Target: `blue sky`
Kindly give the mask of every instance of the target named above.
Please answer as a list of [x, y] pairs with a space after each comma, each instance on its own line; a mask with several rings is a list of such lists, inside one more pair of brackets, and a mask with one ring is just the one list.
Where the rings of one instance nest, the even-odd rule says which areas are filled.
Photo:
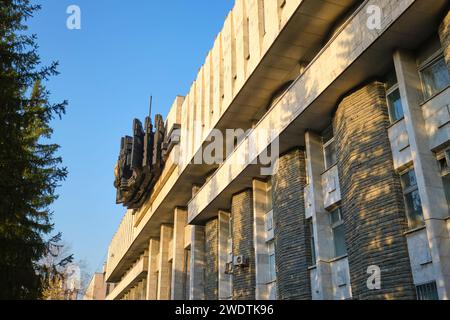
[[[196, 75], [223, 24], [225, 17], [234, 4], [234, 0], [173, 0], [169, 1], [151, 0], [120, 1], [116, 0], [34, 0], [44, 7], [29, 21], [30, 31], [38, 35], [39, 51], [44, 65], [55, 60], [60, 62], [60, 75], [51, 79], [47, 86], [51, 93], [51, 100], [55, 102], [67, 99], [69, 103], [67, 113], [62, 120], [52, 123], [55, 130], [53, 141], [61, 145], [60, 153], [69, 171], [69, 177], [58, 190], [60, 198], [52, 207], [54, 214], [55, 232], [61, 231], [65, 240], [71, 247], [77, 259], [85, 260], [91, 271], [100, 269], [106, 255], [108, 245], [125, 211], [123, 207], [115, 205], [115, 190], [113, 186], [113, 168], [118, 156], [120, 137], [131, 133], [132, 119], [137, 117], [143, 120], [148, 111], [149, 94], [154, 95], [153, 112], [166, 115], [176, 95], [185, 95]], [[66, 29], [67, 7], [74, 4], [81, 8], [82, 30], [70, 30]]]

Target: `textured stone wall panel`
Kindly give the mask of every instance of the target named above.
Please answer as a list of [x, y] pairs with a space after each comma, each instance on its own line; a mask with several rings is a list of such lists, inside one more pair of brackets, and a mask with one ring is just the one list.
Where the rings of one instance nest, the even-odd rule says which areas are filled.
[[205, 260], [206, 265], [205, 272], [205, 296], [206, 300], [218, 300], [218, 219], [216, 218], [206, 223], [205, 230], [205, 253], [206, 251]]
[[307, 228], [305, 220], [304, 187], [306, 183], [305, 154], [302, 150], [296, 149], [280, 157], [278, 165], [278, 171], [273, 177], [273, 202], [274, 224], [275, 252], [276, 262], [278, 295], [279, 299], [286, 300], [290, 300], [311, 299], [310, 277], [308, 269], [310, 258], [310, 254], [309, 238], [307, 235]]
[[241, 255], [248, 259], [248, 267], [235, 267], [233, 273], [233, 300], [255, 300], [255, 288], [256, 284], [255, 273], [255, 254], [253, 238], [253, 195], [251, 190], [247, 190], [233, 196], [231, 210], [232, 218], [233, 240], [233, 255], [235, 256]]
[[[407, 228], [407, 223], [400, 180], [393, 167], [393, 160], [388, 135], [389, 118], [386, 103], [384, 84], [378, 82], [374, 82], [344, 98], [338, 107], [333, 123], [337, 148], [338, 167], [342, 197], [342, 211], [344, 219], [353, 298], [358, 299], [414, 299], [415, 295], [406, 240], [403, 234]], [[367, 268], [372, 265], [381, 267], [381, 290], [368, 290], [367, 285]]]

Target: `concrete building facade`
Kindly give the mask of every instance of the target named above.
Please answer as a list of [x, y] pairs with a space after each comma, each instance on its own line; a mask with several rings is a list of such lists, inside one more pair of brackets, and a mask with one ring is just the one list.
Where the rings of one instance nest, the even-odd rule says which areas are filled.
[[[139, 206], [128, 209], [110, 244], [104, 281], [115, 285], [105, 299], [160, 300], [323, 299], [450, 299], [450, 30], [449, 2], [445, 0], [237, 0], [188, 94], [184, 97], [177, 97], [165, 121], [165, 162], [157, 181], [147, 189]], [[229, 129], [239, 129], [219, 162], [199, 161], [221, 132], [225, 137]], [[260, 156], [269, 153], [274, 168], [268, 175]]]

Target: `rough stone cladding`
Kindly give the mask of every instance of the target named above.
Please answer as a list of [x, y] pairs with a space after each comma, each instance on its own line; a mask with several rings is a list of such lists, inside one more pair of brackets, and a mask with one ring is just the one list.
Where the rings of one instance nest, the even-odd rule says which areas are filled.
[[232, 196], [232, 203], [231, 207], [233, 238], [233, 255], [235, 256], [241, 255], [248, 260], [248, 266], [244, 267], [235, 267], [233, 271], [233, 300], [255, 300], [255, 288], [256, 284], [255, 273], [255, 253], [253, 237], [253, 192], [249, 189]]
[[305, 217], [304, 192], [304, 187], [306, 183], [305, 154], [301, 149], [295, 149], [286, 154], [281, 156], [278, 163], [278, 170], [273, 177], [273, 203], [275, 251], [278, 298], [284, 300], [290, 300], [311, 299], [311, 293], [310, 278], [308, 268], [310, 264], [310, 250], [308, 233]]
[[218, 300], [218, 219], [216, 218], [206, 223], [205, 230], [205, 253], [206, 251], [205, 260], [206, 267], [205, 270], [205, 300]]
[[[388, 135], [389, 120], [384, 85], [379, 82], [374, 82], [346, 96], [338, 106], [333, 122], [335, 138], [337, 148], [338, 168], [342, 198], [341, 207], [344, 219], [353, 299], [416, 299], [406, 241], [404, 233], [407, 229], [407, 223], [400, 180], [393, 167], [393, 160]], [[368, 267], [374, 265], [381, 268], [381, 290], [369, 290], [367, 285]]]

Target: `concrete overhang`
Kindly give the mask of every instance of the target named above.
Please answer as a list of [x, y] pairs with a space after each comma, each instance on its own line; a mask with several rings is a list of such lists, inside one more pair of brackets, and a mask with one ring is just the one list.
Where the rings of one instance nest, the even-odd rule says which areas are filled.
[[[414, 50], [434, 33], [437, 33], [438, 26], [449, 1], [443, 0], [430, 1], [424, 0], [401, 1], [408, 4], [403, 8], [398, 7], [388, 14], [395, 17], [392, 22], [386, 25], [384, 29], [361, 35], [354, 35], [356, 39], [351, 39], [351, 30], [347, 32], [345, 28], [351, 28], [351, 20], [366, 23], [366, 13], [364, 9], [369, 3], [381, 5], [387, 1], [366, 1], [343, 27], [340, 33], [350, 38], [342, 40], [344, 44], [347, 40], [347, 48], [341, 48], [335, 52], [331, 52], [333, 43], [339, 35], [333, 37], [290, 88], [273, 106], [258, 124], [257, 128], [274, 113], [278, 112], [292, 120], [286, 121], [287, 125], [280, 131], [280, 154], [296, 147], [304, 146], [304, 133], [308, 130], [320, 132], [331, 122], [331, 118], [336, 106], [344, 95], [364, 83], [372, 79], [382, 78], [393, 66], [392, 54], [397, 49]], [[200, 224], [216, 216], [218, 211], [229, 208], [232, 195], [252, 186], [252, 179], [257, 178], [268, 178], [261, 175], [259, 165], [246, 164], [235, 177], [231, 172], [231, 167], [225, 162], [189, 203], [189, 223]], [[323, 90], [317, 90], [321, 86], [316, 83], [311, 83], [311, 79], [318, 79], [318, 74], [324, 78], [335, 73], [333, 80], [323, 86]], [[325, 61], [319, 60], [327, 55], [337, 57], [337, 68], [329, 64], [329, 70], [322, 67], [327, 65]], [[357, 54], [358, 46], [368, 40], [364, 37], [373, 37], [371, 41]], [[244, 140], [235, 152], [246, 149]], [[289, 106], [289, 100], [298, 101], [298, 106]], [[339, 61], [351, 56], [355, 55], [354, 59], [347, 61]], [[220, 181], [219, 177], [230, 177], [229, 181]]]
[[148, 256], [143, 256], [131, 269], [120, 282], [114, 288], [106, 298], [106, 300], [113, 300], [120, 299], [128, 290], [132, 288], [141, 281], [146, 278], [148, 269]]

